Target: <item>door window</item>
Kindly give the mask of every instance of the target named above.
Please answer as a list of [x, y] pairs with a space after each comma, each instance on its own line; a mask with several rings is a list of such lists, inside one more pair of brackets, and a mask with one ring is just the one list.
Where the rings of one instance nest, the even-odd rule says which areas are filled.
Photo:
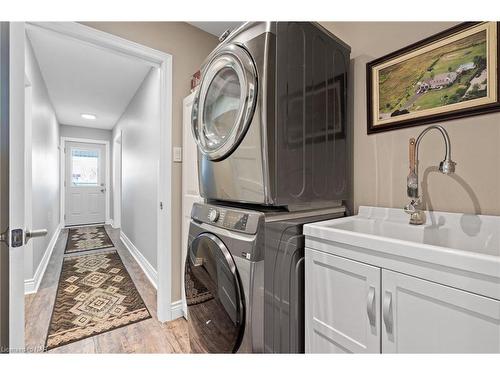
[[77, 148], [73, 148], [71, 151], [71, 182], [74, 187], [97, 186], [100, 184], [99, 172], [100, 156], [99, 150], [88, 150]]

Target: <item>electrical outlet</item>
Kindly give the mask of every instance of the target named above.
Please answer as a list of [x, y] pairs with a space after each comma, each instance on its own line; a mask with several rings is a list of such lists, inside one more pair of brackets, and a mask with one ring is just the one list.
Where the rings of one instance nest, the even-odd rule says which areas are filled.
[[182, 162], [182, 147], [174, 147], [173, 150], [173, 161], [176, 162]]

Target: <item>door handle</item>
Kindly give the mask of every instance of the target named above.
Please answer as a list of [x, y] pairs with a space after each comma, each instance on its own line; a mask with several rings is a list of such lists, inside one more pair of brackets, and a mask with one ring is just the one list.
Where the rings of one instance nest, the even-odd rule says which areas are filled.
[[372, 285], [370, 288], [369, 286], [369, 290], [367, 298], [367, 313], [369, 320], [370, 325], [374, 327], [376, 326], [376, 304], [375, 300], [376, 294], [375, 289]]
[[31, 239], [33, 238], [42, 237], [46, 236], [48, 233], [47, 229], [41, 229], [37, 230], [26, 230], [25, 233], [25, 244]]
[[386, 327], [386, 331], [389, 335], [393, 333], [393, 316], [392, 297], [392, 293], [387, 291], [384, 293], [383, 308], [383, 317], [384, 323]]
[[104, 188], [99, 190], [102, 192], [103, 193], [107, 190]]

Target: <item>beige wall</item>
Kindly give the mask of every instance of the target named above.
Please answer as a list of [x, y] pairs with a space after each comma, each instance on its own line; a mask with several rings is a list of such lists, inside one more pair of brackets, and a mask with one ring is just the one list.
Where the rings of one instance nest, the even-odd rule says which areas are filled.
[[[173, 58], [173, 142], [174, 146], [182, 146], [182, 99], [190, 93], [190, 78], [193, 73], [198, 70], [201, 64], [206, 57], [217, 44], [217, 38], [186, 23], [180, 22], [84, 22], [85, 25], [110, 33], [152, 48], [171, 54]], [[172, 301], [180, 300], [181, 296], [181, 245], [181, 217], [181, 164], [174, 162], [173, 177], [172, 202], [173, 206], [173, 236], [174, 244], [172, 262], [173, 281], [172, 286]]]
[[[361, 205], [371, 205], [389, 207], [402, 207], [407, 203], [406, 190], [406, 178], [408, 171], [408, 138], [417, 136], [426, 126], [415, 127], [372, 135], [366, 133], [366, 80], [365, 67], [367, 62], [450, 27], [456, 23], [427, 22], [423, 23], [357, 22], [325, 22], [321, 24], [352, 46], [352, 68], [354, 72], [353, 92], [354, 98], [354, 204], [356, 209]], [[449, 176], [441, 175], [434, 168], [443, 157], [443, 145], [439, 134], [429, 133], [421, 144], [420, 155], [420, 181], [427, 175], [427, 191], [424, 195], [428, 208], [445, 211], [500, 215], [500, 113], [472, 117], [441, 123], [450, 133], [453, 151], [452, 156], [457, 163], [456, 174]]]

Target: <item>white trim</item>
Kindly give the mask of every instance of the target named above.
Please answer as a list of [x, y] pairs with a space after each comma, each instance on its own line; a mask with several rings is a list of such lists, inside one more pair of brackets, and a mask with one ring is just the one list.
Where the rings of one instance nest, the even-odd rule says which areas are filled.
[[[8, 35], [2, 35], [1, 51], [2, 57], [2, 64], [8, 64], [8, 77], [2, 77], [8, 79], [8, 101], [2, 96], [2, 110], [7, 109], [8, 122], [6, 126], [8, 130], [7, 139], [9, 146], [6, 155], [2, 153], [2, 162], [7, 155], [9, 164], [8, 182], [9, 229], [8, 236], [10, 237], [13, 230], [17, 228], [25, 229], [25, 183], [24, 179], [25, 137], [24, 133], [25, 129], [25, 96], [25, 24], [21, 22], [10, 22], [1, 26], [2, 31], [8, 31]], [[25, 314], [24, 291], [24, 268], [25, 246], [22, 244], [14, 249], [11, 245], [8, 252], [9, 262], [8, 282], [9, 300], [7, 305], [9, 321], [9, 326], [6, 332], [2, 329], [2, 334], [8, 334], [9, 340], [8, 346], [11, 351], [22, 351], [25, 347]], [[6, 82], [2, 81], [2, 94], [4, 93], [3, 86]], [[2, 304], [2, 313], [6, 310]], [[2, 293], [4, 288], [2, 282]]]
[[[158, 261], [159, 289], [157, 295], [157, 306], [158, 318], [161, 322], [171, 320], [172, 254], [173, 243], [172, 228], [172, 170], [173, 166], [172, 159], [172, 70], [173, 59], [171, 55], [93, 28], [74, 22], [29, 22], [27, 28], [37, 27], [46, 31], [59, 33], [63, 37], [77, 39], [96, 47], [110, 50], [121, 55], [147, 62], [160, 70], [160, 126], [160, 151], [158, 196], [159, 200], [157, 208], [158, 226], [157, 257]], [[163, 211], [159, 207], [159, 202], [163, 202]]]
[[113, 139], [112, 147], [113, 151], [112, 160], [112, 188], [113, 196], [112, 194], [113, 208], [113, 228], [117, 229], [121, 227], [121, 209], [122, 203], [121, 201], [122, 195], [122, 135], [123, 131], [119, 130]]
[[[160, 103], [164, 103], [160, 107], [160, 143], [158, 193], [157, 216], [157, 262], [159, 290], [157, 294], [157, 309], [158, 319], [161, 323], [172, 319], [171, 304], [172, 274], [172, 256], [173, 242], [172, 227], [173, 225], [172, 214], [173, 199], [172, 194], [172, 171], [173, 167], [172, 158], [173, 149], [172, 138], [172, 101], [172, 56], [165, 54], [160, 66]], [[160, 202], [162, 202], [162, 209], [160, 209]]]
[[95, 144], [100, 144], [105, 146], [105, 155], [106, 159], [105, 164], [105, 216], [105, 223], [108, 224], [111, 222], [110, 213], [110, 173], [111, 169], [110, 152], [110, 142], [105, 140], [100, 140], [72, 137], [62, 137], [61, 135], [60, 140], [60, 211], [60, 215], [63, 226], [66, 226], [65, 213], [65, 203], [66, 205], [65, 197], [66, 189], [64, 185], [66, 174], [66, 156], [65, 152], [66, 142], [73, 142]]
[[[158, 288], [158, 273], [145, 257], [142, 254], [128, 237], [121, 231], [120, 234], [120, 239], [126, 248], [140, 267], [152, 285], [157, 291]], [[187, 315], [183, 308], [183, 300], [181, 299], [171, 303], [169, 311], [170, 311], [170, 320], [174, 320], [183, 317], [187, 319]]]
[[129, 252], [133, 257], [139, 265], [155, 289], [159, 288], [158, 287], [158, 273], [145, 257], [142, 254], [128, 237], [120, 230], [120, 239], [123, 243]]
[[171, 315], [172, 315], [171, 319], [173, 320], [183, 317], [187, 318], [183, 310], [183, 303], [182, 299], [171, 303]]
[[24, 286], [25, 294], [31, 294], [37, 292], [44, 275], [58, 239], [62, 229], [62, 223], [60, 223], [55, 230], [51, 239], [45, 251], [42, 259], [32, 279], [26, 279], [24, 282]]

